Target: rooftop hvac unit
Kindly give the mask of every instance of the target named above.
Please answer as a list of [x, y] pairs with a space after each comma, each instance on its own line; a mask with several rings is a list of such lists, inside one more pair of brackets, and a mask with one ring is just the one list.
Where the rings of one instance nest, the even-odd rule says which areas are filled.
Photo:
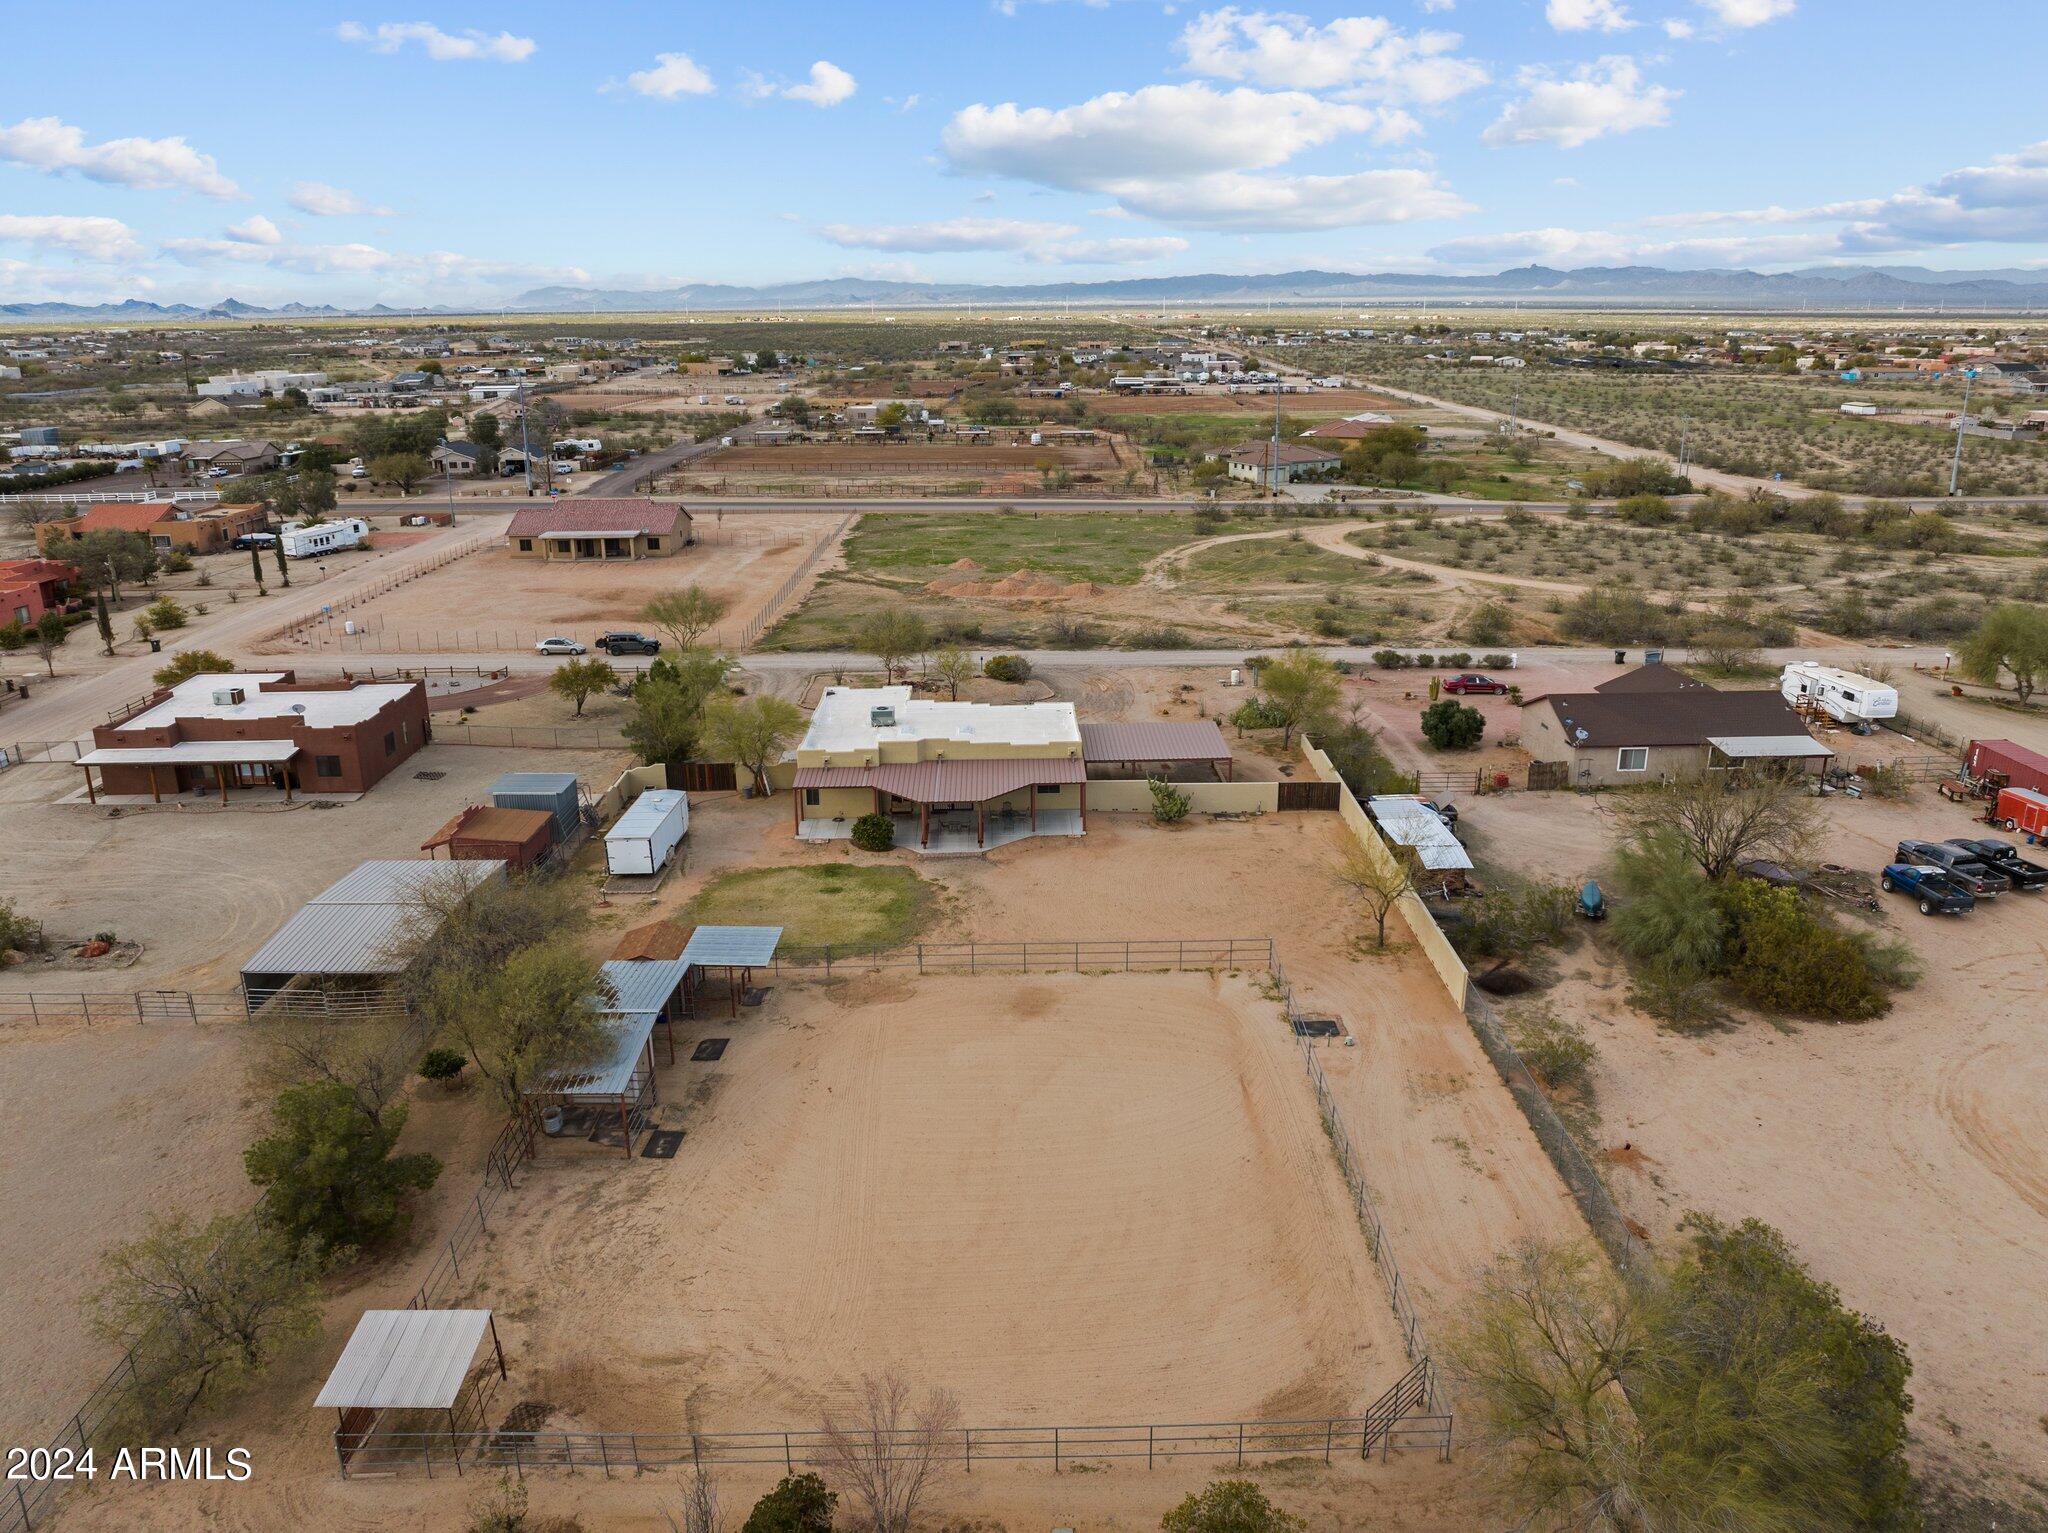
[[240, 705], [245, 701], [245, 691], [241, 688], [227, 688], [213, 691], [213, 705], [224, 707]]
[[882, 705], [872, 707], [870, 713], [870, 727], [881, 728], [890, 728], [896, 725], [896, 715], [893, 706]]

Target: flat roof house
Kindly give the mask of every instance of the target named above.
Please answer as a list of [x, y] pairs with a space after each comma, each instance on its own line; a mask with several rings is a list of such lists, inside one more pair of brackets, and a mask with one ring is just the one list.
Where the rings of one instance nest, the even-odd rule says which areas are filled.
[[159, 553], [213, 554], [227, 549], [237, 536], [268, 529], [268, 510], [260, 503], [223, 504], [204, 508], [166, 501], [135, 503], [94, 503], [76, 517], [36, 523], [36, 546], [46, 554], [61, 553], [66, 544], [97, 531], [121, 531], [145, 535]]
[[1532, 757], [1531, 782], [1557, 786], [1624, 786], [1698, 776], [1701, 772], [1767, 764], [1799, 770], [1823, 765], [1834, 753], [1811, 737], [1799, 715], [1777, 691], [1722, 691], [1670, 667], [1642, 666], [1585, 693], [1549, 693], [1523, 703], [1521, 739]]
[[262, 673], [206, 673], [157, 691], [133, 713], [93, 729], [94, 748], [78, 757], [92, 801], [105, 794], [142, 796], [160, 803], [166, 794], [216, 794], [225, 805], [231, 790], [271, 789], [283, 792], [358, 793], [372, 787], [430, 740], [430, 723], [424, 683], [297, 682], [291, 670]]
[[1242, 445], [1229, 451], [1225, 460], [1229, 477], [1275, 489], [1311, 474], [1325, 472], [1341, 466], [1341, 455], [1325, 448], [1298, 443], [1262, 441]]
[[505, 534], [512, 554], [552, 561], [601, 561], [672, 557], [692, 540], [692, 519], [682, 505], [643, 498], [591, 498], [563, 501], [522, 510], [514, 516]]
[[909, 686], [827, 688], [796, 751], [794, 830], [800, 839], [825, 840], [848, 837], [854, 820], [870, 813], [887, 814], [896, 825], [896, 844], [924, 851], [972, 852], [1032, 836], [1085, 834], [1087, 775], [1080, 729], [1071, 703], [981, 704], [915, 698]]

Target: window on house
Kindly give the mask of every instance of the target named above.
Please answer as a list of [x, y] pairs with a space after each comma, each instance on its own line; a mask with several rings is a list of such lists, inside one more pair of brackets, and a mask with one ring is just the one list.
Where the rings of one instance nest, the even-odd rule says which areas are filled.
[[1618, 749], [1617, 770], [1621, 772], [1641, 772], [1647, 770], [1648, 758], [1648, 747], [1626, 747]]
[[519, 538], [518, 545], [521, 552], [532, 552], [534, 545], [534, 540], [530, 538]]
[[341, 774], [341, 761], [338, 755], [316, 755], [313, 759], [313, 775], [322, 778], [339, 778]]
[[804, 794], [804, 802], [807, 807], [817, 807], [820, 803], [820, 789], [805, 789]]
[[649, 536], [646, 540], [646, 546], [649, 551], [658, 551], [661, 547], [661, 539], [657, 536]]
[[384, 738], [384, 749], [387, 757], [395, 754], [397, 743], [395, 732], [387, 732]]
[[1037, 784], [1037, 791], [1041, 794], [1056, 794], [1060, 789], [1060, 784]]

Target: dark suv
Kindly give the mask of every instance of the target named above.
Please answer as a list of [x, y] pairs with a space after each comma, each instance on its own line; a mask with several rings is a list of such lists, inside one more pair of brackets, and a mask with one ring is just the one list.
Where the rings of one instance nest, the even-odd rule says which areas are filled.
[[595, 647], [614, 656], [630, 654], [655, 655], [661, 648], [659, 640], [634, 631], [609, 631], [599, 636], [595, 641]]
[[1906, 839], [1897, 844], [1896, 862], [1939, 868], [1980, 901], [2010, 890], [2012, 883], [2006, 875], [1985, 863], [1978, 854], [1948, 843]]

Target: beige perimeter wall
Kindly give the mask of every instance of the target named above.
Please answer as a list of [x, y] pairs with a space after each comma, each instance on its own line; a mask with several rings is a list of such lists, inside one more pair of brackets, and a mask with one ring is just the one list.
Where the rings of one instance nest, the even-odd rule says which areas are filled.
[[[1412, 892], [1404, 896], [1399, 906], [1402, 917], [1446, 988], [1453, 1004], [1464, 1011], [1469, 981], [1466, 968], [1420, 898]], [[1359, 803], [1325, 754], [1304, 735], [1302, 743], [1304, 756], [1317, 778], [1339, 784], [1339, 812], [1348, 829], [1373, 859], [1391, 864], [1392, 853]]]
[[[1212, 783], [1192, 782], [1175, 785], [1190, 798], [1192, 812], [1213, 814], [1278, 812], [1278, 784], [1274, 782], [1234, 782]], [[1090, 780], [1087, 785], [1088, 808], [1092, 812], [1151, 811], [1153, 806], [1148, 784], [1143, 780], [1120, 779]]]

